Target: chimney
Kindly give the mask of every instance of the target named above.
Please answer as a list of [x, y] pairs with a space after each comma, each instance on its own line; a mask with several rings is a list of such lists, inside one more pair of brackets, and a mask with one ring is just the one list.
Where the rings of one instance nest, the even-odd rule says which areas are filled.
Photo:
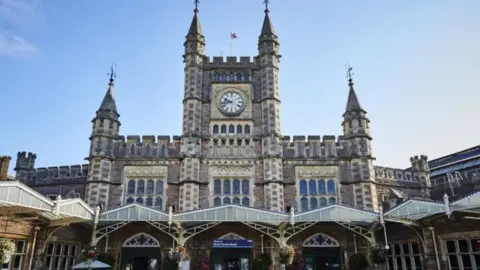
[[7, 180], [8, 172], [10, 161], [12, 158], [9, 156], [0, 156], [0, 181], [4, 181]]

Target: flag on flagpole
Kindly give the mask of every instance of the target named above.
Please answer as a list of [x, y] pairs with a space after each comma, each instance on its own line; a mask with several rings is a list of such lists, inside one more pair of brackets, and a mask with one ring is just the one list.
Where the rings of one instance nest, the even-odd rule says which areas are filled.
[[231, 34], [231, 39], [238, 39], [237, 35], [235, 35], [237, 34], [233, 32], [229, 33]]

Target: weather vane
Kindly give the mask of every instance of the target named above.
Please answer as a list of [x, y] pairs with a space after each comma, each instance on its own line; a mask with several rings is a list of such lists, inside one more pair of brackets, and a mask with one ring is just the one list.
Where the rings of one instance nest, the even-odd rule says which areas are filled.
[[115, 66], [112, 62], [111, 69], [110, 73], [107, 73], [108, 76], [110, 76], [110, 81], [113, 81], [116, 77], [116, 69], [117, 65], [115, 63]]
[[265, 9], [269, 10], [268, 9], [269, 0], [264, 0]]
[[194, 0], [195, 10], [198, 10], [198, 4], [201, 2], [198, 0]]
[[353, 74], [354, 76], [353, 69], [348, 63], [346, 66], [346, 71], [347, 69], [346, 73], [347, 73], [346, 75], [347, 79], [351, 82], [353, 79]]

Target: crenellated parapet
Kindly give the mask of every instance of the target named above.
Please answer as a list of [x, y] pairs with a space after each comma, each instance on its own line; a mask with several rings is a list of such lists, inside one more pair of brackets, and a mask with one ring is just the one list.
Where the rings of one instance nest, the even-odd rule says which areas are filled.
[[45, 184], [63, 182], [67, 181], [74, 180], [86, 179], [88, 172], [89, 164], [84, 164], [82, 165], [57, 166], [49, 167], [42, 167], [34, 169], [29, 170], [26, 174], [21, 180], [33, 185], [40, 184]]
[[203, 60], [204, 68], [207, 69], [211, 68], [232, 67], [236, 66], [245, 69], [252, 68], [256, 66], [259, 62], [258, 57], [242, 56], [238, 57], [234, 56], [229, 56], [225, 57], [221, 56], [215, 56], [211, 57], [205, 56]]
[[142, 136], [136, 135], [130, 135], [126, 136], [120, 136], [114, 143], [114, 156], [117, 157], [178, 157], [180, 151], [181, 136], [172, 136], [174, 137], [159, 135], [160, 136], [146, 135]]
[[342, 157], [347, 153], [343, 150], [346, 150], [346, 142], [343, 136], [338, 136], [338, 137], [331, 135], [319, 136], [321, 135], [312, 135], [308, 136], [284, 136], [282, 141], [283, 149], [283, 153], [284, 157], [293, 158], [301, 157], [306, 158], [329, 158]]

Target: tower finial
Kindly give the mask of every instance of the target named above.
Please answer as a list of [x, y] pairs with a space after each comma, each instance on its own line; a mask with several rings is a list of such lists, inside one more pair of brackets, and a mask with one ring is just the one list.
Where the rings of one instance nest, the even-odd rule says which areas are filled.
[[194, 12], [198, 12], [198, 6], [200, 2], [199, 0], [194, 0], [194, 3], [195, 7]]
[[353, 83], [353, 75], [354, 75], [353, 71], [353, 67], [351, 67], [348, 63], [346, 66], [346, 76], [349, 82], [349, 85], [352, 85]]
[[269, 12], [268, 6], [269, 4], [269, 0], [264, 0], [265, 10], [265, 12]]
[[112, 84], [116, 77], [116, 69], [117, 65], [113, 63], [112, 62], [111, 69], [110, 73], [107, 73], [108, 76], [110, 76], [110, 79], [109, 79]]

